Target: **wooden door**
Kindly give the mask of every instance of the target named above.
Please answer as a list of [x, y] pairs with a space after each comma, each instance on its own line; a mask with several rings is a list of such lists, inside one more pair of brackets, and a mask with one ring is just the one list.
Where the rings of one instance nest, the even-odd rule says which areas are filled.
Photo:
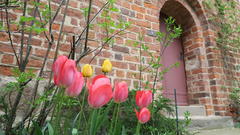
[[[174, 101], [174, 89], [176, 89], [178, 105], [188, 105], [187, 98], [187, 94], [186, 79], [184, 63], [184, 55], [182, 45], [181, 38], [178, 38], [174, 40], [172, 44], [165, 49], [162, 59], [162, 64], [163, 62], [164, 67], [168, 67], [173, 64], [177, 62], [179, 63], [179, 67], [175, 68], [173, 68], [164, 75], [163, 85], [164, 91], [163, 89], [163, 94], [164, 96], [169, 98]], [[160, 24], [161, 28], [161, 32], [166, 32], [166, 25], [164, 22], [162, 18]]]

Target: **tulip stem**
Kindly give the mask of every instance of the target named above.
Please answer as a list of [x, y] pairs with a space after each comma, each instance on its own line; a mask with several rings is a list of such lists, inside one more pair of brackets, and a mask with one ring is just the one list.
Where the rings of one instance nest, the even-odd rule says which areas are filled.
[[85, 104], [86, 90], [87, 92], [86, 88], [86, 84], [83, 89], [84, 91], [82, 102], [81, 107], [79, 119], [78, 125], [81, 126], [80, 122], [82, 118], [82, 115], [84, 115], [84, 111], [83, 110]]
[[136, 132], [135, 135], [140, 135], [140, 129], [141, 125], [139, 121], [136, 128]]
[[96, 130], [95, 132], [96, 128], [95, 130], [96, 126], [97, 121], [96, 123], [97, 117], [96, 119], [97, 116], [96, 115], [98, 111], [97, 109], [93, 109], [92, 113], [91, 114], [91, 118], [90, 122], [91, 120], [90, 125], [90, 130], [89, 135], [95, 135], [96, 134]]
[[118, 117], [120, 109], [120, 103], [118, 103], [117, 106], [117, 113], [116, 114], [114, 126], [113, 135], [115, 135], [117, 125]]
[[56, 113], [55, 111], [56, 115], [56, 120], [55, 118], [56, 122], [56, 128], [59, 128], [60, 130], [61, 125], [60, 127], [61, 123], [61, 110], [63, 105], [64, 93], [64, 88], [60, 88], [60, 90], [58, 94], [57, 93], [57, 98], [59, 102], [57, 104], [56, 109]]
[[113, 130], [113, 126], [115, 121], [116, 112], [117, 110], [117, 106], [118, 105], [114, 104], [114, 111], [112, 117], [112, 119], [110, 127], [110, 134], [113, 135], [113, 131], [111, 130]]

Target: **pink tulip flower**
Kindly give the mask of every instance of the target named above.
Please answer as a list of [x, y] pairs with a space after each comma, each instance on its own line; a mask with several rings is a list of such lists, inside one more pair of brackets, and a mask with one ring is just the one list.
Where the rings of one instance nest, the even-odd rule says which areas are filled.
[[126, 100], [128, 96], [128, 87], [126, 82], [125, 81], [121, 81], [123, 82], [117, 83], [116, 82], [114, 90], [113, 94], [113, 98], [116, 103], [120, 103], [126, 101]]
[[54, 73], [54, 83], [57, 85], [59, 85], [59, 81], [61, 72], [63, 67], [65, 63], [68, 59], [66, 56], [61, 55], [61, 57], [60, 55], [54, 63], [52, 67], [52, 69]]
[[72, 97], [77, 96], [81, 93], [84, 83], [84, 79], [81, 72], [76, 72], [75, 75], [73, 82], [66, 90], [66, 93], [67, 95]]
[[139, 122], [143, 124], [149, 121], [151, 116], [151, 114], [149, 110], [145, 107], [141, 109], [139, 113], [137, 110], [135, 110], [136, 114], [137, 117]]
[[68, 59], [65, 63], [62, 69], [60, 76], [59, 83], [64, 86], [68, 87], [73, 83], [75, 78], [75, 74], [78, 72], [76, 66], [76, 62], [74, 60]]
[[111, 100], [112, 96], [112, 89], [110, 81], [110, 79], [103, 75], [99, 75], [95, 77], [94, 77], [91, 84], [89, 81], [87, 85], [89, 93], [88, 98], [88, 102], [91, 107], [95, 108], [99, 108], [106, 104]]
[[146, 91], [137, 91], [136, 96], [136, 102], [137, 106], [139, 106], [141, 108], [147, 107], [148, 105], [152, 103], [152, 91], [150, 90]]

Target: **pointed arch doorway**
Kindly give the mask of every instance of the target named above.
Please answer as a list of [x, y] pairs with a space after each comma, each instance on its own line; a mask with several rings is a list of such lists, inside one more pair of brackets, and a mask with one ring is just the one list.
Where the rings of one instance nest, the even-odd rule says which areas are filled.
[[[182, 45], [181, 36], [180, 38], [176, 38], [172, 43], [172, 44], [165, 48], [164, 52], [162, 56], [162, 63], [164, 67], [165, 68], [169, 67], [177, 62], [179, 63], [179, 66], [177, 68], [173, 68], [167, 72], [164, 76], [163, 85], [164, 90], [163, 91], [163, 96], [164, 96], [174, 101], [174, 89], [176, 89], [178, 105], [183, 106], [188, 105], [187, 94], [186, 75], [185, 71], [184, 54]], [[160, 16], [160, 31], [166, 33], [166, 25], [164, 20], [168, 17], [162, 13]]]

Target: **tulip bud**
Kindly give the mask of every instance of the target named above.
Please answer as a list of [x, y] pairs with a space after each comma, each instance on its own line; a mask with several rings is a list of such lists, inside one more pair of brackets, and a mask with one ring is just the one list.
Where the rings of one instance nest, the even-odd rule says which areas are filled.
[[151, 116], [151, 115], [150, 111], [146, 108], [145, 107], [141, 109], [140, 112], [137, 112], [137, 110], [135, 110], [136, 114], [137, 117], [139, 122], [143, 124], [149, 121]]
[[84, 83], [84, 79], [81, 72], [76, 72], [74, 78], [73, 83], [66, 89], [66, 93], [68, 96], [72, 96], [72, 97], [74, 96], [78, 96], [82, 90]]
[[139, 106], [141, 108], [147, 107], [148, 105], [152, 103], [152, 91], [151, 90], [145, 91], [147, 90], [143, 91], [137, 91], [136, 96], [136, 102], [137, 106]]
[[93, 73], [93, 69], [92, 69], [91, 65], [87, 64], [85, 64], [82, 69], [83, 78], [84, 77], [91, 77]]
[[68, 87], [73, 83], [75, 75], [77, 72], [76, 64], [74, 60], [72, 60], [68, 59], [65, 63], [62, 70], [60, 75], [60, 79], [59, 80], [61, 85]]
[[60, 75], [64, 66], [65, 62], [69, 59], [65, 56], [61, 55], [62, 56], [59, 56], [53, 64], [52, 68], [54, 75], [54, 83], [57, 85], [59, 85], [60, 77]]
[[113, 97], [115, 102], [120, 103], [126, 101], [126, 100], [128, 96], [128, 87], [126, 82], [125, 81], [121, 81], [123, 82], [117, 83], [116, 82], [114, 90], [113, 94]]
[[111, 80], [103, 75], [99, 75], [95, 77], [94, 77], [92, 81], [93, 82], [88, 82], [87, 86], [88, 88], [89, 95], [88, 96], [88, 102], [91, 107], [95, 108], [99, 108], [106, 104], [111, 100], [112, 96], [112, 89], [110, 81]]
[[102, 65], [102, 72], [106, 73], [111, 71], [112, 69], [112, 65], [109, 59], [108, 59], [104, 60], [104, 61]]

